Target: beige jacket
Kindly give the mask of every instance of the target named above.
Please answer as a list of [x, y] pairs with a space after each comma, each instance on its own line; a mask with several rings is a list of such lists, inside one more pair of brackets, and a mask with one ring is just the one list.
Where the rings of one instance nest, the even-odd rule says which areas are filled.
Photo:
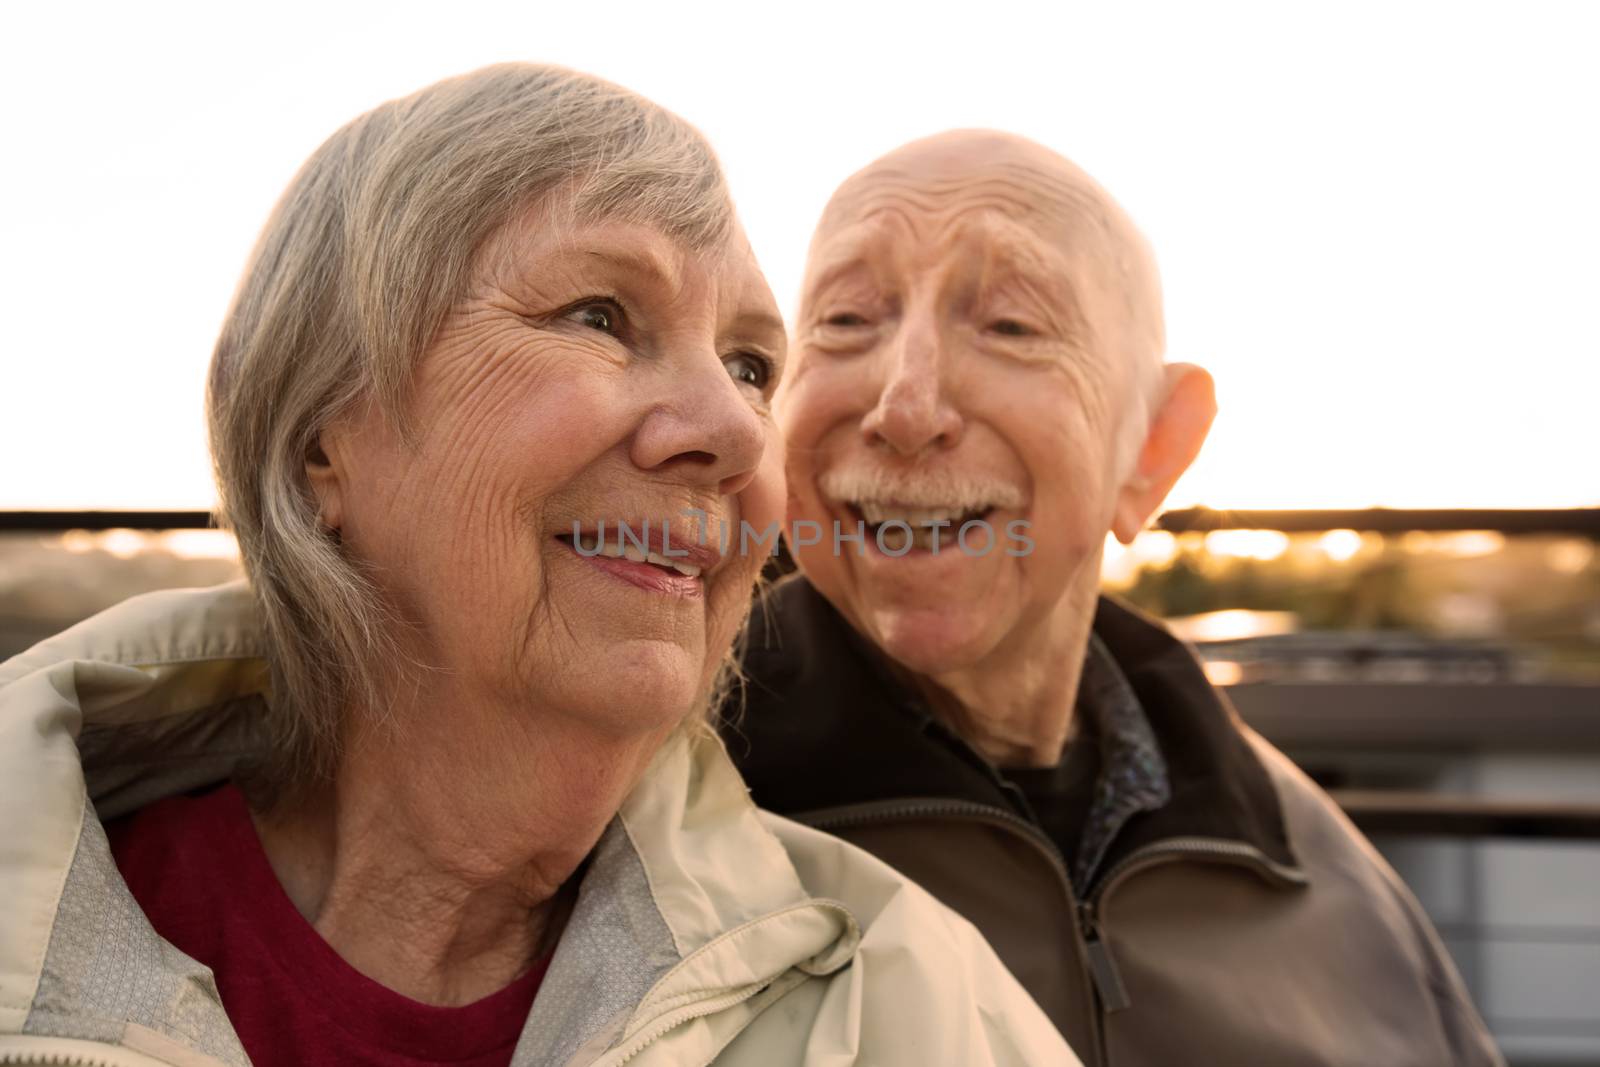
[[[1079, 1061], [971, 926], [890, 868], [848, 844], [756, 809], [717, 741], [679, 737], [665, 745], [597, 845], [576, 904], [514, 1055], [515, 1065], [697, 1065], [1076, 1065]], [[209, 971], [159, 938], [132, 899], [110, 856], [101, 821], [227, 777], [240, 757], [256, 749], [266, 676], [262, 641], [248, 589], [238, 584], [136, 597], [0, 665], [0, 1063], [217, 1065], [247, 1063]]]

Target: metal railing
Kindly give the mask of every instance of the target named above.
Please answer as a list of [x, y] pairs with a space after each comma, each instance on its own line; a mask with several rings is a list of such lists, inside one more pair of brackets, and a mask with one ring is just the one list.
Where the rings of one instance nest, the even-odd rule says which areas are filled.
[[1172, 533], [1201, 532], [1229, 529], [1263, 529], [1291, 533], [1321, 532], [1338, 529], [1380, 533], [1439, 532], [1482, 530], [1514, 535], [1563, 534], [1584, 534], [1600, 539], [1600, 508], [1540, 509], [1387, 509], [1228, 510], [1199, 507], [1166, 511], [1156, 520], [1154, 528]]
[[[1269, 529], [1288, 533], [1317, 532], [1339, 529], [1384, 533], [1489, 530], [1511, 535], [1580, 534], [1600, 538], [1600, 507], [1559, 509], [1299, 509], [1289, 510], [1215, 509], [1199, 507], [1164, 511], [1153, 524], [1155, 529], [1173, 533], [1237, 529]], [[0, 510], [0, 530], [56, 531], [74, 529], [99, 530], [118, 528], [153, 530], [208, 528], [216, 525], [210, 512], [203, 510]]]
[[[1600, 840], [1600, 805], [1519, 801], [1409, 791], [1333, 789], [1330, 794], [1355, 823], [1369, 834], [1588, 840]], [[1193, 508], [1165, 512], [1154, 528], [1173, 533], [1230, 529], [1269, 529], [1298, 534], [1339, 529], [1384, 533], [1490, 530], [1513, 535], [1566, 534], [1600, 538], [1600, 508], [1503, 510], [1465, 509], [1400, 509], [1224, 510]], [[202, 510], [0, 510], [0, 531], [141, 530], [208, 529], [217, 525], [211, 512]], [[1600, 720], [1600, 687], [1596, 687], [1595, 716]]]

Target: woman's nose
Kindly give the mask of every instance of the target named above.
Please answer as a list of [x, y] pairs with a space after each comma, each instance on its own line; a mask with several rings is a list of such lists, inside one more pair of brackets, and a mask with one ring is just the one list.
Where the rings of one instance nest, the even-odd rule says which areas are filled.
[[720, 495], [735, 495], [747, 486], [757, 470], [767, 441], [766, 423], [753, 407], [749, 393], [737, 386], [714, 351], [694, 360], [692, 369], [680, 367], [666, 376], [668, 385], [633, 438], [632, 461], [643, 470], [670, 473], [697, 487], [712, 488]]

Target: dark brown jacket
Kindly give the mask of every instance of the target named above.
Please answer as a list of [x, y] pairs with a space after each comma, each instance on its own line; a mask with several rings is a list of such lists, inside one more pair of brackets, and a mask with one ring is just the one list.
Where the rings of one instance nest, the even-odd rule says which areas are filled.
[[744, 712], [724, 728], [730, 749], [760, 805], [842, 836], [910, 875], [977, 925], [1087, 1064], [1132, 1067], [1187, 1065], [1348, 1065], [1352, 1067], [1452, 1067], [1503, 1062], [1428, 919], [1392, 870], [1318, 788], [1273, 747], [1243, 726], [1185, 647], [1158, 624], [1103, 598], [1093, 626], [1137, 695], [1166, 759], [1172, 799], [1126, 823], [1080, 900], [1062, 856], [998, 772], [891, 679], [878, 657], [809, 585], [796, 576], [780, 584], [751, 622]]

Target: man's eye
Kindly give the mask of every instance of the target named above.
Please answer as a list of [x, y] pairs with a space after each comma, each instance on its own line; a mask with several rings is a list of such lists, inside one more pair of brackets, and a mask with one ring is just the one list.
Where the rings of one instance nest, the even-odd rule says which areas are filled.
[[569, 310], [563, 317], [592, 329], [615, 336], [620, 333], [623, 321], [622, 309], [616, 302], [608, 299], [590, 301]]
[[824, 324], [829, 326], [844, 327], [857, 327], [866, 325], [867, 321], [864, 316], [854, 312], [839, 312], [824, 318]]
[[741, 385], [748, 385], [759, 391], [764, 391], [773, 378], [773, 367], [771, 361], [765, 357], [751, 353], [736, 353], [724, 358], [724, 365], [735, 382]]
[[1017, 320], [1007, 318], [1003, 318], [991, 322], [988, 327], [988, 331], [1002, 336], [1015, 337], [1023, 337], [1032, 336], [1035, 331]]

